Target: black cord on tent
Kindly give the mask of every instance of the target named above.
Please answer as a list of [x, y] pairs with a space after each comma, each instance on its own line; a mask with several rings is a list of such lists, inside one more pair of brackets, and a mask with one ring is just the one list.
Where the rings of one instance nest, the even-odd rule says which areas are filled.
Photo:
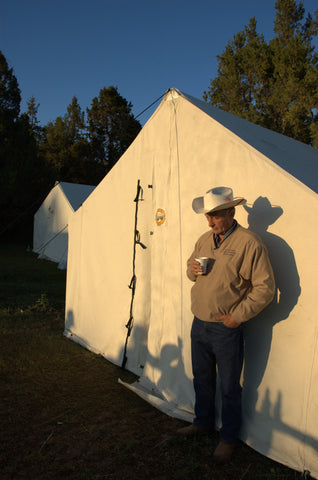
[[146, 108], [135, 117], [135, 119], [136, 119], [144, 113], [150, 108], [164, 96], [166, 92], [159, 97]]
[[138, 180], [137, 187], [137, 193], [134, 202], [136, 203], [135, 212], [134, 242], [133, 257], [133, 273], [129, 287], [132, 291], [132, 295], [130, 309], [130, 314], [129, 319], [126, 325], [127, 330], [127, 334], [125, 344], [122, 365], [122, 367], [124, 370], [127, 362], [127, 354], [126, 356], [128, 340], [130, 336], [133, 326], [133, 306], [136, 286], [136, 282], [137, 278], [135, 272], [136, 247], [137, 243], [144, 249], [148, 248], [140, 242], [140, 234], [137, 229], [138, 209], [138, 205], [139, 201], [142, 201], [142, 195], [143, 191], [140, 184], [140, 180]]
[[64, 227], [53, 236], [45, 243], [41, 245], [42, 246], [38, 248], [38, 252], [37, 253], [41, 254], [41, 251], [43, 251], [49, 243], [50, 243], [59, 235], [68, 227], [68, 225], [67, 223]]

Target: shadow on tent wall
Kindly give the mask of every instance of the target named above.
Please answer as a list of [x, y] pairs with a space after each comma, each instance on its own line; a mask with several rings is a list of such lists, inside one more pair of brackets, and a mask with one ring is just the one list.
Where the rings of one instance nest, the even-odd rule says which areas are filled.
[[249, 228], [261, 237], [268, 250], [274, 273], [276, 284], [276, 293], [272, 302], [263, 312], [250, 322], [244, 325], [245, 348], [244, 386], [249, 392], [249, 396], [254, 389], [254, 405], [257, 401], [257, 390], [262, 380], [266, 368], [271, 347], [273, 328], [276, 324], [286, 319], [297, 303], [301, 291], [299, 276], [293, 252], [287, 243], [282, 238], [267, 231], [268, 227], [276, 221], [283, 213], [282, 207], [272, 206], [267, 197], [259, 197], [254, 203], [252, 208], [244, 206], [248, 213]]
[[[282, 207], [272, 206], [267, 197], [259, 197], [254, 203], [252, 208], [244, 206], [248, 214], [248, 220], [249, 228], [260, 236], [264, 242], [268, 250], [274, 273], [276, 284], [276, 294], [271, 304], [256, 318], [244, 325], [245, 345], [245, 357], [243, 391], [243, 404], [244, 402], [244, 392], [249, 398], [249, 415], [258, 423], [256, 416], [262, 417], [259, 422], [273, 419], [276, 429], [310, 444], [314, 449], [318, 451], [318, 439], [307, 435], [281, 422], [282, 393], [278, 392], [275, 402], [271, 397], [271, 392], [267, 389], [263, 397], [260, 411], [256, 412], [256, 405], [258, 398], [258, 390], [264, 375], [270, 353], [274, 326], [280, 322], [288, 319], [291, 312], [298, 302], [301, 291], [300, 280], [293, 251], [283, 238], [268, 232], [268, 227], [274, 223], [283, 213]], [[270, 446], [270, 438], [264, 439], [264, 445]], [[267, 429], [267, 434], [272, 435], [271, 429]]]

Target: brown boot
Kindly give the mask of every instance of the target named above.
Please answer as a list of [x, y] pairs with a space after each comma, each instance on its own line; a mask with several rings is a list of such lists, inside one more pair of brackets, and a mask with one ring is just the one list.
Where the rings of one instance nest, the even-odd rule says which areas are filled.
[[189, 425], [189, 426], [178, 429], [176, 433], [181, 436], [188, 437], [199, 435], [212, 433], [211, 432], [210, 430], [200, 428], [193, 424]]
[[230, 444], [223, 441], [220, 441], [214, 453], [212, 458], [215, 463], [226, 463], [230, 461], [233, 453], [236, 447], [236, 444]]

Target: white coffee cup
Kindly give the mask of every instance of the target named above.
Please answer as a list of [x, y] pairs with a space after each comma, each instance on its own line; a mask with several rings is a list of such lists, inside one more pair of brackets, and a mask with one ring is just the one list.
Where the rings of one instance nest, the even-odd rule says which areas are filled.
[[196, 257], [195, 259], [200, 265], [202, 269], [202, 275], [206, 274], [207, 271], [208, 257]]

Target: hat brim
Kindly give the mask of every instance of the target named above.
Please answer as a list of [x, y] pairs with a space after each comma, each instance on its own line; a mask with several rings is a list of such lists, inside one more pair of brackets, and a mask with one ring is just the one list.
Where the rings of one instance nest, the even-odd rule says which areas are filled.
[[244, 209], [246, 210], [249, 215], [262, 216], [263, 218], [266, 217], [268, 224], [269, 225], [273, 224], [282, 214], [284, 210], [280, 207], [272, 206], [268, 208], [264, 209], [256, 207], [250, 207], [246, 205], [244, 205]]
[[239, 197], [241, 198], [236, 198], [229, 202], [219, 205], [216, 207], [212, 209], [206, 208], [204, 206], [204, 197], [202, 196], [194, 199], [192, 203], [192, 207], [195, 212], [196, 213], [200, 214], [201, 213], [206, 213], [215, 212], [221, 210], [232, 208], [236, 206], [243, 205], [246, 203], [246, 199]]

